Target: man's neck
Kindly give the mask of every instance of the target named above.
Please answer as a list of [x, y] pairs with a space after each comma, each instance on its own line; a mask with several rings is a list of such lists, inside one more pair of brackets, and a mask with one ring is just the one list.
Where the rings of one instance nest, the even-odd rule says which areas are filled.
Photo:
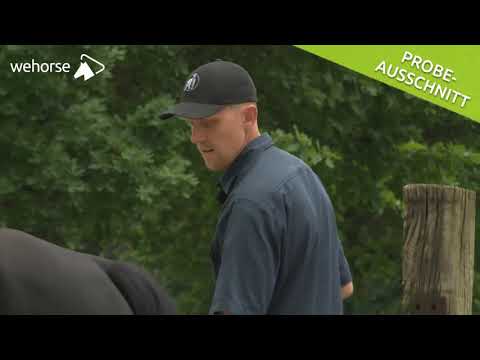
[[257, 131], [251, 134], [247, 135], [246, 140], [245, 147], [251, 142], [262, 135], [260, 133], [257, 129]]

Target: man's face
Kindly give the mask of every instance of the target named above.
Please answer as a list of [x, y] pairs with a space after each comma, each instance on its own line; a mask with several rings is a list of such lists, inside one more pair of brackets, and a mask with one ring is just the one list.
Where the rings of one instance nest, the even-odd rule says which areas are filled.
[[223, 171], [228, 168], [243, 149], [246, 144], [246, 137], [242, 112], [241, 108], [235, 106], [228, 107], [208, 118], [196, 119], [188, 119], [187, 121], [191, 128], [191, 140], [197, 147], [205, 163], [207, 168], [213, 171]]

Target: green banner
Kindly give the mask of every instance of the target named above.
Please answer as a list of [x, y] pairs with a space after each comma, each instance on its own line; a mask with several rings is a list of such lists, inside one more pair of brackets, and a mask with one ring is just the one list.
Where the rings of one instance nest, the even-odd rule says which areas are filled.
[[480, 123], [480, 46], [472, 45], [352, 45], [295, 45], [298, 47], [319, 56], [411, 94], [462, 115]]

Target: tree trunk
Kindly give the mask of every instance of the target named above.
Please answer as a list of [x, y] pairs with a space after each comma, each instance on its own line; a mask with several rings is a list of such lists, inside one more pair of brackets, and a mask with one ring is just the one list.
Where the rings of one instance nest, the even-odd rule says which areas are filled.
[[404, 313], [411, 314], [471, 314], [474, 272], [475, 210], [475, 192], [457, 187], [433, 185], [416, 184], [405, 186], [403, 190], [405, 209], [404, 227], [403, 272], [402, 281], [403, 293], [402, 304]]

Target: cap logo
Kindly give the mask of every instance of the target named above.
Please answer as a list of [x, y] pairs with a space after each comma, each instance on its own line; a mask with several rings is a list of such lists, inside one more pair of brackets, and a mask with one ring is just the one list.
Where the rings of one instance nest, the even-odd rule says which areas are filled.
[[200, 79], [199, 75], [196, 73], [194, 73], [187, 81], [184, 88], [184, 92], [190, 92], [196, 89], [199, 83]]

